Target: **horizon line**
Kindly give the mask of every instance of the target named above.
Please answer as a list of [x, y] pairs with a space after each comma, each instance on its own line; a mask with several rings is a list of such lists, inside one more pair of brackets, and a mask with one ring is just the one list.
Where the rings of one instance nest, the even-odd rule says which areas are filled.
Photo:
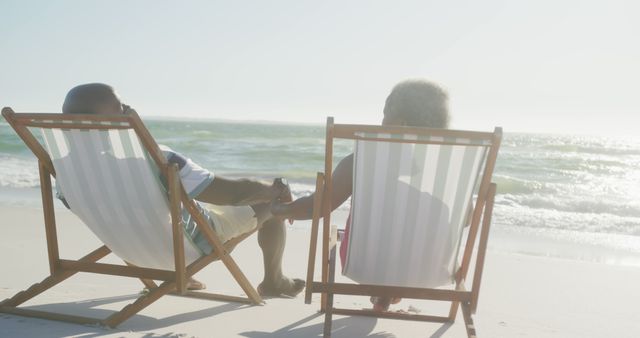
[[[184, 121], [219, 122], [223, 123], [242, 124], [275, 125], [306, 126], [324, 127], [326, 123], [321, 123], [294, 121], [272, 120], [265, 120], [220, 118], [204, 117], [182, 116], [152, 115], [140, 115], [143, 119], [171, 121]], [[566, 136], [579, 136], [602, 137], [620, 137], [637, 139], [638, 137], [634, 135], [626, 134], [613, 135], [609, 134], [598, 134], [591, 132], [570, 132], [566, 133], [537, 131], [524, 131], [518, 130], [512, 131], [506, 130], [503, 134], [518, 134], [541, 135]], [[454, 130], [475, 130], [472, 128], [448, 128]], [[349, 124], [367, 124], [365, 123], [346, 123]], [[376, 124], [368, 124], [371, 125], [378, 125]]]

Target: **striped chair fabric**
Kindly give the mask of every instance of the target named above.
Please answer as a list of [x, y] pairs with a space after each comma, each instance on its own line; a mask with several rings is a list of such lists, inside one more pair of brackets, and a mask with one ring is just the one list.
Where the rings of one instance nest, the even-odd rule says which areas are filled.
[[[71, 209], [111, 251], [124, 260], [141, 267], [174, 270], [171, 217], [166, 190], [159, 181], [158, 168], [150, 158], [133, 129], [73, 129], [41, 128], [45, 146], [52, 160], [57, 174], [56, 181]], [[193, 262], [202, 255], [186, 235], [184, 244], [186, 264]]]
[[[469, 139], [430, 137], [402, 134], [368, 134], [359, 135], [375, 140], [355, 140], [354, 172], [350, 235], [344, 274], [358, 283], [407, 287], [439, 287], [452, 283], [458, 263], [458, 254], [464, 226], [467, 222], [474, 191], [486, 158], [489, 142]], [[428, 144], [400, 143], [397, 139], [422, 141]]]

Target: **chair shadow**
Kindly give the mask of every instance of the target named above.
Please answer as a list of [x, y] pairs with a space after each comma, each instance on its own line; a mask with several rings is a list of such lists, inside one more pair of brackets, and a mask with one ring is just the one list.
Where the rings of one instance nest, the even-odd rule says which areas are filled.
[[[224, 303], [221, 305], [195, 311], [176, 314], [171, 316], [160, 318], [149, 317], [139, 313], [136, 314], [115, 329], [111, 329], [97, 325], [79, 325], [75, 324], [61, 325], [59, 329], [65, 332], [60, 334], [72, 336], [81, 335], [86, 338], [95, 337], [121, 332], [128, 332], [133, 329], [136, 331], [148, 331], [206, 318], [223, 313], [237, 310], [252, 306], [247, 304], [235, 303]], [[126, 301], [133, 301], [139, 297], [139, 294], [129, 294], [131, 295], [118, 296], [72, 302], [43, 304], [43, 305], [24, 306], [23, 308], [27, 309], [60, 313], [71, 314], [79, 314], [86, 317], [105, 319], [116, 311], [105, 309], [100, 309], [95, 307]], [[16, 318], [18, 322], [23, 322], [27, 318], [3, 314], [2, 319]], [[173, 337], [178, 335], [171, 333], [163, 335], [157, 335], [150, 333], [147, 337]]]
[[442, 337], [447, 330], [453, 326], [453, 323], [444, 323], [439, 329], [430, 336], [430, 338], [438, 338]]
[[[343, 337], [347, 338], [356, 337], [381, 338], [397, 338], [394, 334], [387, 332], [380, 332], [372, 333], [377, 322], [377, 318], [352, 316], [332, 320], [332, 337], [337, 338]], [[304, 327], [298, 327], [305, 323], [325, 315], [321, 313], [317, 313], [306, 317], [277, 330], [273, 332], [248, 331], [239, 334], [248, 338], [280, 338], [323, 337], [324, 322]], [[441, 338], [453, 325], [453, 323], [444, 323], [428, 338]]]
[[[395, 338], [396, 336], [387, 332], [380, 332], [372, 333], [377, 323], [377, 319], [368, 317], [346, 317], [344, 318], [336, 319], [332, 321], [332, 337], [337, 338], [343, 337], [347, 338], [356, 337], [381, 338]], [[306, 317], [277, 330], [273, 332], [247, 331], [239, 334], [248, 338], [289, 338], [312, 337], [322, 337], [324, 324], [323, 322], [309, 326], [299, 327], [301, 325], [319, 317], [324, 317], [323, 313], [318, 313]]]
[[[85, 338], [99, 337], [108, 334], [126, 333], [132, 330], [139, 331], [150, 331], [188, 322], [203, 319], [223, 313], [239, 310], [251, 306], [237, 303], [225, 303], [218, 306], [190, 312], [176, 314], [171, 316], [160, 318], [149, 317], [138, 313], [132, 317], [116, 329], [110, 329], [96, 325], [85, 325], [69, 324], [56, 327], [56, 333], [65, 336], [76, 336], [81, 335]], [[29, 306], [23, 307], [27, 309], [73, 314], [81, 313], [84, 317], [105, 318], [114, 313], [114, 310], [100, 309], [94, 307], [127, 301], [132, 301], [139, 297], [138, 293], [129, 295], [118, 296], [63, 303], [57, 303]], [[396, 338], [394, 334], [387, 332], [373, 332], [377, 323], [377, 318], [352, 316], [332, 320], [332, 337], [337, 338], [345, 337]], [[250, 331], [240, 333], [240, 335], [249, 338], [274, 338], [323, 337], [324, 321], [308, 326], [299, 327], [325, 314], [317, 313], [301, 319], [272, 332]], [[444, 335], [453, 323], [445, 323], [436, 331], [429, 338], [438, 338]], [[30, 328], [34, 330], [34, 335], [40, 336], [37, 331], [42, 330], [42, 336], [46, 336], [48, 325], [42, 324], [29, 324]], [[177, 333], [156, 334], [151, 332], [143, 337], [148, 338], [178, 337], [182, 335]], [[23, 322], [30, 319], [6, 314], [0, 314], [0, 320], [8, 319]]]

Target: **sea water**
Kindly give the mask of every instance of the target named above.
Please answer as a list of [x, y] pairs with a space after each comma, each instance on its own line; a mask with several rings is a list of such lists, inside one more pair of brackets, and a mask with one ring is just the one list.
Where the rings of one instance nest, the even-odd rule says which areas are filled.
[[[507, 132], [504, 136], [493, 179], [499, 186], [493, 218], [490, 248], [494, 250], [614, 263], [640, 265], [640, 139], [627, 137], [525, 134]], [[250, 177], [268, 180], [280, 176], [288, 178], [294, 195], [298, 197], [311, 193], [314, 189], [316, 173], [324, 168], [324, 126], [259, 123], [244, 123], [203, 120], [157, 119], [145, 119], [145, 123], [158, 143], [171, 147], [217, 175], [232, 177]], [[3, 120], [0, 124], [0, 206], [39, 205], [39, 180], [35, 158]], [[344, 141], [335, 143], [334, 165], [352, 150], [352, 142]], [[347, 210], [349, 205], [342, 205], [341, 210]]]

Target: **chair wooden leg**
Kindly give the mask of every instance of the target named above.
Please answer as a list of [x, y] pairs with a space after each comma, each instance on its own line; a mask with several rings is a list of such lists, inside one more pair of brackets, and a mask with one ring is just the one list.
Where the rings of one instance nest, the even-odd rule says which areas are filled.
[[328, 294], [327, 301], [327, 305], [325, 309], [325, 315], [323, 331], [323, 337], [327, 338], [331, 337], [332, 323], [332, 312], [333, 300], [333, 296], [332, 294]]
[[465, 326], [468, 338], [477, 338], [476, 333], [476, 332], [471, 312], [470, 304], [467, 302], [465, 302], [461, 304], [461, 306], [465, 324]]
[[70, 277], [76, 273], [74, 272], [64, 272], [49, 276], [44, 279], [40, 282], [32, 285], [27, 289], [19, 292], [12, 297], [4, 300], [0, 304], [0, 306], [7, 307], [15, 307], [33, 298]]
[[[76, 271], [63, 270], [63, 271], [58, 270], [59, 272], [53, 275], [48, 276], [40, 282], [34, 284], [27, 289], [19, 292], [12, 297], [1, 302], [0, 306], [15, 307], [33, 298], [70, 277], [76, 274], [78, 272]], [[110, 251], [106, 246], [102, 246], [83, 257], [78, 261], [85, 262], [95, 262], [99, 260], [110, 253]]]
[[52, 193], [51, 174], [48, 170], [44, 162], [39, 161], [39, 166], [41, 190], [45, 227], [45, 231], [47, 242], [47, 247], [50, 269], [50, 274], [52, 275], [56, 274], [58, 268], [59, 254], [55, 217]]
[[140, 279], [140, 280], [146, 288], [150, 290], [150, 289], [157, 288], [158, 286], [153, 280], [149, 279]]
[[[158, 286], [158, 285], [155, 281], [151, 279], [139, 278], [139, 279], [145, 287], [145, 288], [150, 289], [157, 288]], [[126, 262], [125, 263], [130, 266], [136, 266]]]
[[[147, 289], [150, 289], [158, 287], [158, 285], [153, 281], [154, 280], [141, 278], [139, 279]], [[135, 265], [130, 263], [126, 261], [124, 261], [126, 265], [135, 267]]]
[[[330, 268], [330, 251], [328, 251], [329, 241], [327, 233], [329, 228], [327, 226], [323, 226], [322, 252], [321, 262], [322, 262], [321, 266], [322, 268], [321, 279], [322, 283], [327, 283], [329, 279], [328, 275], [328, 271]], [[320, 311], [325, 313], [327, 306], [327, 301], [328, 293], [322, 292], [320, 299]]]
[[[175, 289], [175, 282], [166, 282], [154, 289], [149, 293], [140, 297], [133, 303], [126, 306], [119, 312], [112, 315], [105, 320], [63, 314], [43, 311], [17, 308], [17, 306], [40, 294], [70, 277], [76, 274], [79, 271], [63, 270], [58, 270], [59, 272], [54, 275], [49, 276], [39, 283], [34, 284], [26, 290], [19, 292], [11, 298], [4, 300], [0, 305], [0, 312], [2, 312], [25, 316], [83, 324], [92, 324], [99, 323], [113, 328], [141, 310], [162, 296]], [[96, 262], [111, 252], [106, 246], [102, 246], [80, 259], [78, 262]]]
[[322, 200], [322, 195], [324, 187], [323, 183], [324, 179], [323, 173], [317, 173], [316, 185], [313, 202], [311, 237], [309, 248], [308, 266], [305, 293], [305, 304], [311, 304], [312, 300], [312, 294], [313, 290], [312, 285], [314, 278], [317, 243], [319, 228], [320, 211]]
[[[178, 294], [175, 282], [165, 282], [154, 288], [150, 288], [150, 291], [136, 299], [133, 303], [127, 305], [104, 320], [94, 318], [27, 309], [19, 308], [15, 306], [25, 301], [61, 282], [73, 274], [69, 274], [64, 276], [51, 276], [47, 278], [40, 283], [35, 284], [27, 290], [16, 294], [15, 296], [0, 303], [0, 313], [5, 313], [37, 318], [82, 324], [99, 324], [114, 328], [142, 310], [163, 296], [170, 293], [176, 294], [179, 296], [213, 300], [229, 301], [245, 303], [253, 303], [254, 301], [248, 298], [193, 292], [188, 292], [184, 295]], [[66, 271], [61, 274], [67, 274]], [[147, 279], [141, 279], [143, 282]]]
[[[259, 305], [263, 304], [263, 300], [256, 290], [251, 284], [235, 262], [229, 254], [229, 251], [221, 241], [213, 229], [209, 225], [192, 199], [191, 201], [183, 191], [183, 205], [187, 207], [190, 213], [196, 221], [198, 227], [206, 237], [209, 243], [217, 253], [215, 257], [220, 259], [236, 281], [241, 287], [246, 294], [252, 301], [255, 305]], [[194, 273], [188, 273], [189, 277]], [[191, 265], [188, 269], [191, 270]]]
[[233, 302], [249, 304], [253, 304], [253, 300], [247, 297], [240, 297], [220, 294], [205, 292], [188, 291], [183, 294], [176, 292], [172, 292], [169, 294], [181, 297], [202, 299], [209, 300], [228, 302]]
[[137, 313], [163, 296], [171, 292], [176, 290], [176, 286], [175, 282], [165, 282], [156, 288], [150, 290], [150, 292], [139, 297], [134, 302], [123, 307], [120, 311], [113, 314], [106, 319], [102, 321], [102, 324], [111, 328], [117, 327], [118, 325]]
[[451, 303], [451, 305], [448, 317], [450, 322], [454, 322], [456, 318], [459, 306], [459, 302], [455, 302], [455, 301]]
[[[327, 293], [326, 300], [325, 314], [324, 329], [323, 333], [324, 337], [331, 337], [333, 308], [334, 293]], [[329, 260], [328, 283], [335, 283], [336, 254], [336, 247], [335, 242], [331, 248]]]
[[94, 325], [102, 323], [100, 319], [80, 316], [71, 315], [28, 309], [24, 309], [16, 307], [4, 307], [0, 306], [1, 312], [2, 312], [19, 316], [58, 321], [80, 324], [85, 325]]

